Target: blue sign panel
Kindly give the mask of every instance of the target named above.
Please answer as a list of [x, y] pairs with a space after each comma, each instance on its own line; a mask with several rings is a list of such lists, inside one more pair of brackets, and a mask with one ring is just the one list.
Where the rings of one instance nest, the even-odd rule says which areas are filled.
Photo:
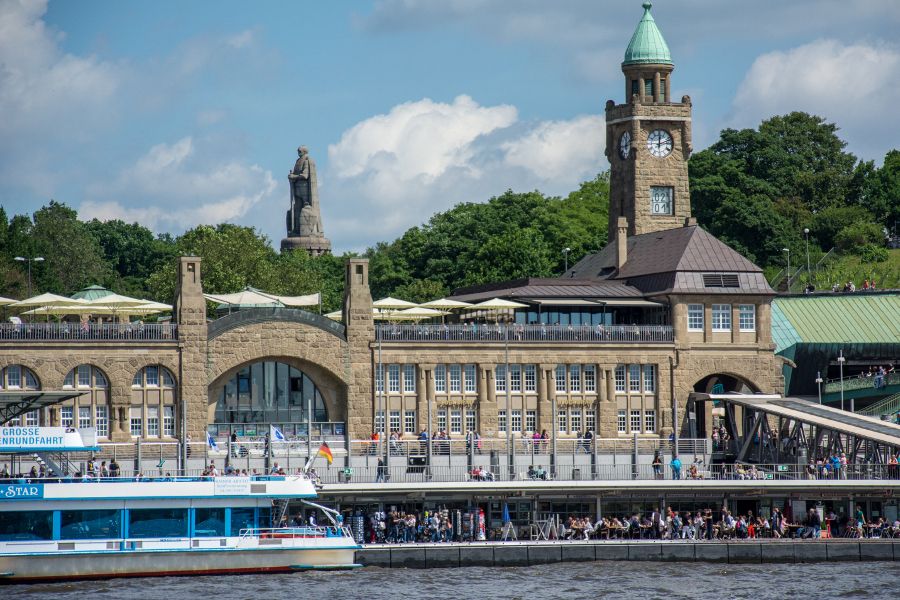
[[24, 500], [39, 499], [43, 498], [43, 484], [0, 484], [0, 500]]

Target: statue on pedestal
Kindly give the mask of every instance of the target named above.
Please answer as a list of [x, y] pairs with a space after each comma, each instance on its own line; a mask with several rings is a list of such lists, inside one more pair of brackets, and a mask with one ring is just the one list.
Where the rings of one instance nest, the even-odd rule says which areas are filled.
[[281, 250], [304, 249], [315, 257], [330, 251], [330, 242], [324, 235], [320, 213], [315, 162], [309, 155], [306, 146], [301, 146], [298, 150], [298, 157], [292, 170], [288, 176], [291, 192], [290, 207], [286, 215], [287, 237], [281, 241]]

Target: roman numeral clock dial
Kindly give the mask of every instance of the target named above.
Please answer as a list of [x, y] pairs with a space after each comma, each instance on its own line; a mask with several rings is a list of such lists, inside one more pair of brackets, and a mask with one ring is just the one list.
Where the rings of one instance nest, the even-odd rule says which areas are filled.
[[663, 129], [656, 129], [649, 134], [647, 144], [648, 150], [652, 156], [659, 158], [667, 157], [672, 152], [673, 146], [673, 139], [670, 133]]

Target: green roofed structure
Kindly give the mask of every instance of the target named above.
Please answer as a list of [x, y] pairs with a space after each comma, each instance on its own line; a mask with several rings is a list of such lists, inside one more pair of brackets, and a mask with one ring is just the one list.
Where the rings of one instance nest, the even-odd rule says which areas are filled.
[[[844, 353], [844, 378], [852, 377], [875, 365], [900, 364], [900, 294], [893, 292], [859, 292], [851, 294], [822, 294], [778, 297], [772, 302], [772, 338], [776, 352], [798, 366], [784, 365], [785, 393], [792, 396], [816, 396], [818, 392], [816, 381], [818, 374], [825, 380], [839, 377], [838, 355]], [[822, 389], [826, 401], [833, 398], [831, 387], [826, 384]], [[878, 396], [867, 388], [865, 396], [874, 399]]]
[[669, 48], [664, 39], [651, 14], [651, 2], [643, 2], [644, 13], [626, 49], [622, 66], [644, 64], [673, 64]]

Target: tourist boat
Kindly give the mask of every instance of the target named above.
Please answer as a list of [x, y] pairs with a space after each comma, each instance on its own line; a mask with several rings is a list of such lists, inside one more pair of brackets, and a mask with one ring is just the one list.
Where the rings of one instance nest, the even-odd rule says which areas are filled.
[[[305, 477], [225, 477], [208, 478], [108, 479], [103, 480], [0, 482], [0, 582], [16, 582], [142, 576], [284, 572], [313, 569], [342, 569], [354, 567], [354, 553], [358, 547], [347, 528], [342, 527], [336, 512], [308, 501], [316, 496], [314, 485]], [[324, 511], [330, 526], [272, 527], [272, 523], [283, 523], [291, 499]]]

